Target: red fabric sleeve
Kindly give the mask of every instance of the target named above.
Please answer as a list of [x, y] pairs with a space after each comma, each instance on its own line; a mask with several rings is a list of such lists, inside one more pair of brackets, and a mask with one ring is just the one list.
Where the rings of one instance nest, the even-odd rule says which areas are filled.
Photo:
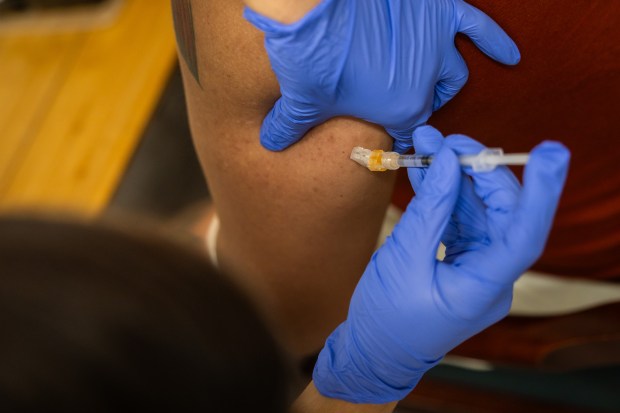
[[[471, 4], [483, 10], [496, 20], [518, 44], [522, 55], [521, 63], [513, 68], [495, 63], [481, 53], [466, 38], [458, 38], [457, 43], [470, 68], [470, 80], [461, 93], [443, 109], [433, 116], [429, 123], [441, 130], [444, 134], [461, 133], [474, 137], [489, 146], [503, 148], [508, 152], [526, 152], [545, 138], [562, 141], [572, 150], [573, 158], [566, 190], [546, 252], [537, 265], [538, 270], [560, 275], [600, 278], [620, 278], [620, 137], [617, 124], [620, 114], [620, 0], [522, 0], [518, 1], [470, 0]], [[406, 175], [401, 175], [394, 198], [396, 205], [405, 206], [412, 194]]]

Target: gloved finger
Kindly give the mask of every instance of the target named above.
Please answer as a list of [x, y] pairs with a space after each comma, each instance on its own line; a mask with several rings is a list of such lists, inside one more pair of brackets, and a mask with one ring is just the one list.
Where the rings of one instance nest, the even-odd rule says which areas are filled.
[[412, 138], [413, 128], [404, 130], [398, 130], [394, 129], [386, 128], [387, 133], [394, 138], [394, 141], [392, 150], [401, 154], [408, 152], [413, 147], [413, 143]]
[[[431, 155], [439, 151], [443, 143], [443, 136], [440, 131], [429, 125], [425, 125], [415, 129], [413, 136], [413, 144], [416, 154]], [[415, 192], [419, 189], [426, 174], [426, 168], [409, 168], [408, 173], [409, 179]]]
[[468, 80], [469, 72], [464, 60], [455, 47], [452, 52], [447, 57], [444, 63], [444, 67], [439, 81], [435, 86], [433, 107], [433, 111], [437, 110], [447, 103], [450, 100], [461, 90]]
[[520, 60], [520, 53], [514, 41], [507, 35], [503, 29], [488, 16], [478, 9], [461, 0], [455, 0], [455, 5], [457, 17], [457, 31], [466, 34], [475, 44], [480, 50], [493, 59], [504, 64], [511, 65], [517, 64]]
[[413, 145], [416, 153], [419, 154], [430, 155], [438, 152], [443, 144], [444, 137], [440, 131], [429, 125], [424, 125], [416, 128], [413, 134]]
[[[447, 247], [446, 260], [450, 261], [456, 256], [465, 251], [477, 247], [480, 241], [485, 242], [487, 229], [486, 225], [485, 206], [475, 192], [472, 181], [467, 177], [462, 177], [459, 198], [451, 219], [444, 233], [442, 241]], [[413, 140], [415, 151], [419, 154], [435, 154], [445, 142], [442, 133], [431, 126], [427, 125], [418, 128], [414, 131]], [[410, 181], [414, 190], [416, 192], [421, 185], [426, 173], [426, 168], [409, 168], [408, 172]]]
[[[442, 236], [454, 209], [458, 197], [461, 181], [461, 172], [456, 154], [450, 149], [443, 146], [436, 156], [422, 184], [419, 188], [416, 195], [410, 203], [400, 222], [395, 229], [392, 235], [396, 242], [405, 245], [403, 240], [408, 240], [416, 254], [421, 260], [420, 264], [434, 265], [437, 250]], [[423, 273], [433, 273], [432, 268], [428, 267]]]
[[262, 146], [272, 151], [282, 151], [298, 141], [313, 127], [325, 120], [319, 114], [318, 109], [309, 105], [304, 105], [292, 102], [285, 97], [281, 97], [267, 115], [262, 124], [260, 134], [260, 141]]
[[463, 174], [459, 196], [456, 207], [449, 224], [444, 234], [443, 242], [446, 247], [446, 255], [444, 262], [451, 262], [458, 256], [464, 253], [490, 244], [490, 240], [486, 214], [486, 207], [475, 192], [473, 183], [469, 176]]
[[[476, 193], [486, 207], [486, 215], [488, 223], [487, 228], [492, 239], [501, 235], [511, 219], [511, 215], [516, 207], [520, 192], [521, 187], [518, 180], [508, 168], [499, 166], [494, 171], [475, 173], [469, 168], [464, 169], [466, 173], [473, 178], [474, 189]], [[446, 138], [445, 144], [451, 148], [459, 155], [465, 155], [476, 154], [485, 149], [484, 145], [464, 135], [451, 135]]]
[[533, 264], [543, 252], [567, 177], [570, 159], [570, 152], [565, 146], [558, 142], [546, 141], [539, 145], [531, 152], [529, 161], [524, 172], [524, 185], [518, 207], [515, 211], [512, 223], [505, 233], [503, 245], [507, 250], [503, 255], [512, 257], [517, 261], [513, 264], [519, 268], [518, 274], [513, 275], [514, 279]]

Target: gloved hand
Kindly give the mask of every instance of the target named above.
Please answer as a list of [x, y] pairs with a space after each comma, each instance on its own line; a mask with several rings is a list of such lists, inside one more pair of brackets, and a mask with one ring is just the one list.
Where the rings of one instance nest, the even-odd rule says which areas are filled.
[[[473, 178], [473, 183], [463, 175], [456, 154], [479, 153], [483, 146], [465, 136], [450, 136], [442, 142], [440, 133], [429, 127], [419, 128], [414, 137], [417, 151], [431, 153], [440, 147], [433, 163], [427, 172], [411, 168], [410, 176], [416, 195], [387, 241], [373, 256], [352, 297], [347, 320], [332, 333], [320, 355], [314, 370], [314, 385], [324, 396], [359, 403], [385, 403], [402, 399], [412, 390], [425, 372], [436, 364], [449, 351], [465, 340], [507, 315], [511, 304], [513, 283], [542, 254], [567, 174], [569, 151], [559, 143], [545, 142], [534, 149], [525, 170], [523, 189], [508, 168], [501, 167], [492, 172], [474, 173], [468, 167], [464, 171]], [[442, 263], [436, 259], [436, 251], [442, 238], [447, 247], [447, 258]]]
[[468, 76], [466, 64], [455, 47], [454, 38], [457, 32], [467, 34], [481, 50], [494, 59], [505, 64], [515, 64], [521, 59], [516, 45], [499, 26], [479, 10], [461, 0], [324, 0], [298, 23], [286, 25], [274, 21], [246, 8], [245, 17], [266, 35], [265, 46], [280, 84], [282, 96], [264, 120], [260, 135], [262, 145], [271, 150], [282, 150], [301, 139], [310, 128], [335, 116], [350, 115], [384, 126], [389, 134], [395, 138], [394, 150], [402, 153], [411, 148], [411, 136], [414, 128], [426, 122], [430, 115], [454, 96], [466, 83]]

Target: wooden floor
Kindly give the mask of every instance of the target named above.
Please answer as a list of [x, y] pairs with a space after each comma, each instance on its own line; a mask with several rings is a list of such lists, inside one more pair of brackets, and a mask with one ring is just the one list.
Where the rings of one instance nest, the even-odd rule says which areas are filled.
[[[46, 209], [75, 211], [87, 215], [97, 214], [104, 208], [115, 190], [158, 99], [176, 58], [169, 5], [169, 0], [114, 0], [104, 10], [82, 10], [82, 17], [63, 21], [63, 15], [45, 17], [44, 24], [36, 25], [37, 18], [23, 18], [19, 21], [0, 20], [0, 211], [28, 209]], [[91, 20], [95, 28], [87, 25]]]

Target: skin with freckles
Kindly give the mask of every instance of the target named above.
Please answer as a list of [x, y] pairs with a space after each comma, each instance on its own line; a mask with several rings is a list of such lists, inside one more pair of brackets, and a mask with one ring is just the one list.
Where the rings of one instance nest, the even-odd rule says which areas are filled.
[[211, 191], [221, 226], [217, 245], [220, 265], [252, 293], [288, 350], [299, 357], [319, 351], [330, 332], [344, 320], [352, 292], [374, 249], [384, 213], [389, 201], [395, 178], [394, 173], [372, 173], [348, 159], [353, 146], [390, 149], [393, 141], [382, 128], [352, 119], [340, 118], [329, 121], [311, 131], [302, 141], [285, 151], [277, 153], [267, 151], [259, 145], [259, 129], [265, 115], [279, 96], [279, 88], [263, 46], [263, 35], [242, 18], [243, 4], [241, 0], [192, 1], [193, 27], [195, 34], [199, 84], [181, 55], [181, 61], [194, 143]]
[[293, 23], [299, 20], [307, 13], [318, 4], [322, 0], [297, 0], [293, 1], [287, 0], [245, 0], [246, 5], [259, 13], [265, 16], [278, 21], [282, 23], [289, 24]]

